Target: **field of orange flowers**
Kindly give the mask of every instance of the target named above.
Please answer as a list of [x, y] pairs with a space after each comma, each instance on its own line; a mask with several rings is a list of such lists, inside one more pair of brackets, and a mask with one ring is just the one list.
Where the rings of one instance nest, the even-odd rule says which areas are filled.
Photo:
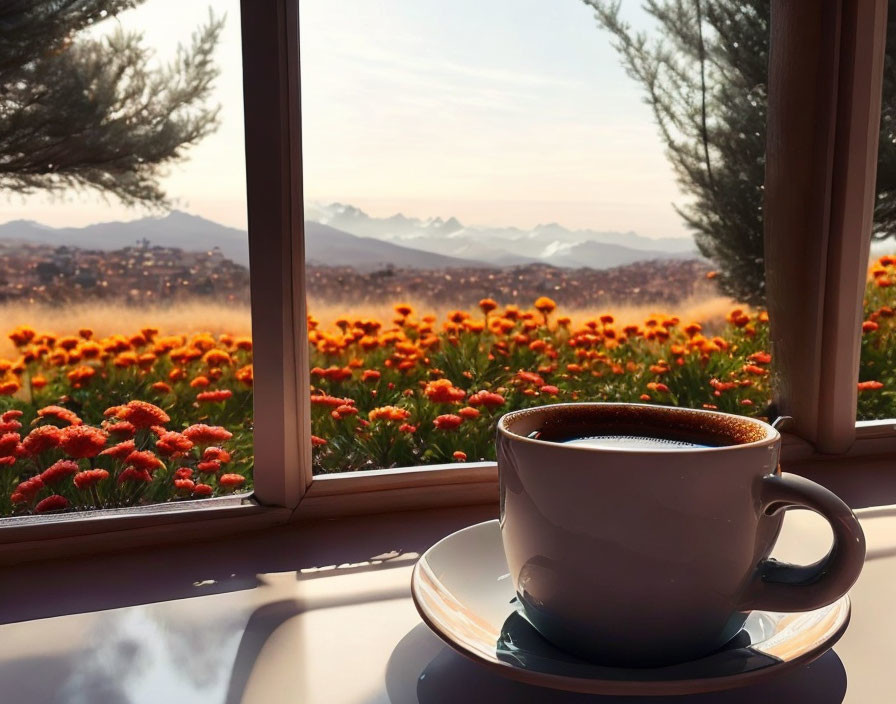
[[[671, 315], [652, 315], [639, 324], [618, 324], [610, 312], [574, 324], [549, 298], [541, 297], [527, 310], [483, 298], [476, 311], [451, 311], [441, 320], [399, 303], [392, 320], [342, 318], [326, 329], [309, 316], [313, 465], [315, 473], [494, 459], [494, 422], [505, 411], [546, 403], [597, 400], [684, 405], [764, 417], [770, 402], [771, 357], [768, 342], [768, 316], [762, 311], [733, 310], [716, 329]], [[22, 326], [9, 333], [19, 357], [0, 362], [0, 516], [119, 506], [224, 495], [252, 489], [252, 340], [209, 334], [162, 336], [151, 327], [134, 334], [95, 338], [90, 329], [71, 336], [58, 336]], [[859, 418], [896, 417], [896, 257], [881, 257], [871, 266], [866, 294], [859, 379]]]
[[[619, 325], [609, 312], [574, 326], [550, 298], [542, 297], [527, 311], [484, 298], [475, 312], [454, 311], [442, 322], [399, 303], [392, 321], [339, 319], [331, 330], [323, 330], [312, 317], [309, 322], [312, 351], [312, 419], [315, 472], [322, 473], [435, 463], [494, 459], [493, 437], [496, 419], [506, 411], [546, 403], [593, 400], [653, 403], [711, 409], [763, 417], [771, 402], [771, 361], [767, 313], [731, 310], [724, 326], [710, 333], [697, 321], [684, 321], [673, 315], [653, 315], [637, 325]], [[896, 294], [896, 257], [884, 256], [872, 264], [867, 284], [859, 388], [859, 419], [896, 417]]]
[[18, 359], [0, 361], [0, 516], [117, 507], [230, 494], [251, 489], [252, 453], [252, 340], [225, 335], [161, 336], [151, 327], [132, 334], [95, 338], [92, 330], [82, 329], [78, 335], [59, 336], [22, 326], [8, 334], [20, 355]]

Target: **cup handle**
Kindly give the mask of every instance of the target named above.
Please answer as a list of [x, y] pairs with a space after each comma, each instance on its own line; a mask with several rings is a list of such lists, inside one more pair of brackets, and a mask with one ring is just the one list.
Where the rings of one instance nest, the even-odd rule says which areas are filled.
[[851, 510], [839, 497], [819, 484], [800, 476], [788, 473], [763, 476], [760, 497], [760, 510], [771, 516], [789, 508], [806, 508], [821, 514], [831, 525], [833, 532], [833, 545], [829, 553], [816, 563], [803, 566], [780, 562], [774, 559], [764, 559], [758, 565], [751, 583], [746, 590], [739, 609], [746, 611], [756, 609], [784, 612], [810, 611], [831, 604], [847, 592], [857, 579], [863, 566], [866, 550], [864, 533], [857, 519]]

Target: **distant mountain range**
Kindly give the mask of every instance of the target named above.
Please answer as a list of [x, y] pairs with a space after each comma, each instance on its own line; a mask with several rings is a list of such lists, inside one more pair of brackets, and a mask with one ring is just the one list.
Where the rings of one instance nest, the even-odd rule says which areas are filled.
[[386, 218], [376, 218], [353, 206], [339, 203], [325, 204], [305, 203], [305, 218], [358, 236], [378, 239], [429, 252], [470, 259], [495, 266], [504, 266], [540, 262], [562, 267], [588, 267], [602, 269], [650, 259], [700, 258], [692, 238], [647, 238], [632, 232], [612, 232], [589, 230], [571, 230], [555, 223], [539, 225], [529, 230], [512, 227], [467, 227], [454, 217], [422, 219], [406, 217], [400, 213]]
[[[456, 218], [423, 220], [397, 215], [387, 218], [375, 218], [352, 206], [335, 203], [325, 206], [306, 204], [305, 240], [308, 263], [351, 266], [363, 272], [386, 267], [428, 269], [487, 267], [543, 263], [560, 267], [604, 269], [646, 260], [699, 258], [691, 240], [683, 238], [652, 239], [629, 233], [570, 230], [556, 224], [541, 225], [533, 229], [465, 227]], [[165, 247], [177, 247], [190, 251], [204, 251], [218, 248], [226, 258], [248, 266], [248, 240], [246, 231], [224, 226], [198, 216], [173, 211], [164, 217], [148, 217], [127, 222], [107, 222], [79, 228], [54, 228], [26, 220], [11, 221], [0, 226], [0, 240], [111, 251], [130, 246], [142, 240]]]
[[0, 240], [15, 240], [38, 244], [45, 244], [111, 251], [134, 245], [144, 238], [154, 245], [179, 248], [190, 251], [204, 251], [218, 247], [223, 255], [234, 262], [247, 266], [249, 262], [247, 233], [243, 230], [227, 227], [201, 217], [178, 211], [174, 211], [163, 217], [150, 217], [124, 222], [106, 222], [79, 228], [53, 228], [33, 221], [21, 220], [13, 221], [0, 225]]

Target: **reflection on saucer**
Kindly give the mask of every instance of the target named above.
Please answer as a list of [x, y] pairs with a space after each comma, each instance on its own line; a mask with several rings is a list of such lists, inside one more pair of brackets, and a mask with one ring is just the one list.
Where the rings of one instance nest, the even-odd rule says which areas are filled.
[[504, 622], [495, 649], [497, 659], [514, 667], [563, 677], [578, 678], [628, 679], [632, 681], [655, 681], [687, 679], [698, 679], [729, 676], [775, 665], [782, 661], [751, 649], [751, 637], [747, 630], [740, 631], [737, 636], [719, 650], [699, 660], [656, 668], [623, 668], [588, 662], [566, 652], [555, 646], [541, 635], [519, 611], [513, 611]]

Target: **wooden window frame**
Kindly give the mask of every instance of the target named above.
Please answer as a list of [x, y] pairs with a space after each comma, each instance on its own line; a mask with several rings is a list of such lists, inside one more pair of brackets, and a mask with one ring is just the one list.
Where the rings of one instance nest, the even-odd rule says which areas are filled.
[[[881, 455], [896, 455], [896, 421], [855, 423], [863, 287], [868, 259], [875, 182], [887, 0], [823, 0], [816, 4], [773, 0], [770, 59], [768, 151], [766, 181], [766, 257], [772, 342], [778, 372], [776, 404], [794, 419], [784, 436], [782, 464], [801, 470], [815, 463], [854, 465]], [[76, 520], [41, 518], [0, 527], [0, 563], [177, 540], [188, 524], [190, 536], [214, 535], [308, 519], [451, 505], [497, 503], [497, 471], [495, 463], [470, 463], [312, 476], [308, 360], [304, 272], [299, 26], [299, 0], [241, 0], [247, 185], [254, 362], [255, 489], [253, 497], [144, 507], [126, 512], [98, 511]]]

